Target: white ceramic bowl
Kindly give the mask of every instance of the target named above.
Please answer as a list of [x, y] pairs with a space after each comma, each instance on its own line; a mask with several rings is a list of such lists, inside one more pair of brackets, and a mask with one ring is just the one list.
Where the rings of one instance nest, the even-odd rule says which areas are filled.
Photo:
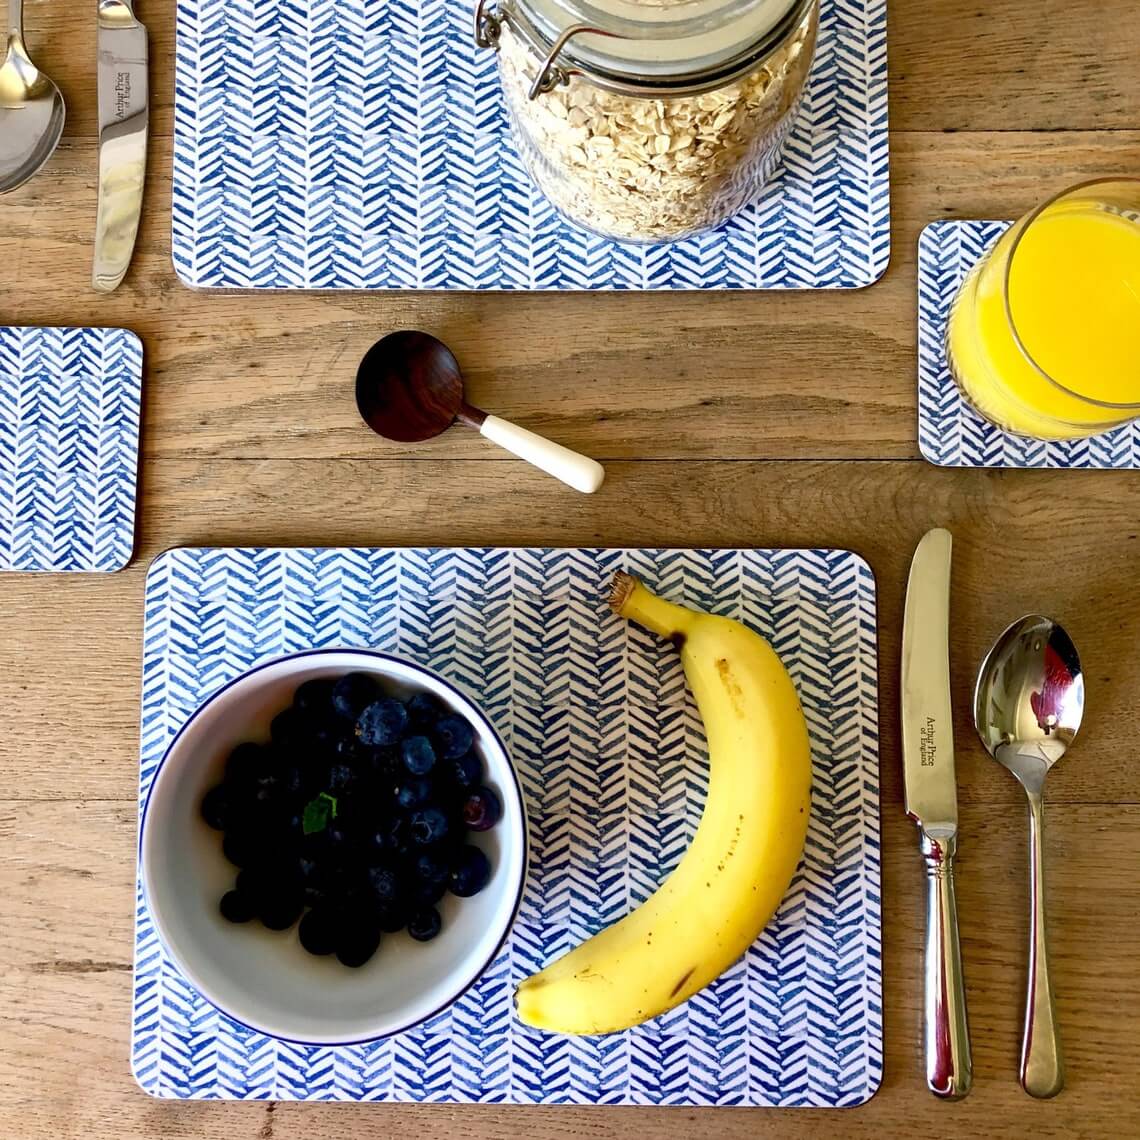
[[[498, 953], [518, 909], [526, 872], [526, 827], [521, 788], [501, 739], [480, 709], [436, 673], [385, 654], [357, 649], [304, 652], [261, 665], [224, 686], [200, 707], [178, 733], [157, 770], [141, 815], [140, 839], [143, 885], [157, 932], [176, 965], [205, 998], [231, 1018], [268, 1035], [304, 1044], [343, 1044], [371, 1040], [405, 1030], [449, 1006], [483, 973]], [[221, 853], [221, 835], [204, 824], [198, 809], [204, 793], [221, 780], [226, 756], [242, 740], [267, 740], [270, 719], [290, 704], [296, 688], [305, 680], [353, 671], [373, 672], [395, 696], [426, 690], [471, 723], [489, 784], [502, 800], [503, 817], [494, 828], [471, 838], [488, 853], [493, 873], [487, 888], [471, 899], [447, 895], [440, 904], [444, 929], [431, 943], [415, 943], [405, 932], [384, 936], [379, 952], [361, 969], [347, 969], [333, 957], [319, 959], [302, 950], [296, 930], [271, 932], [256, 922], [232, 925], [218, 913], [219, 898], [232, 885], [236, 870]]]

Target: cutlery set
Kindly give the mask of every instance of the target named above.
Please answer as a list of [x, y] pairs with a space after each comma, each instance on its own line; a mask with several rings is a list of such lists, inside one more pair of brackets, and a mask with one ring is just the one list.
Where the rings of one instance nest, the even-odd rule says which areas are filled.
[[[132, 0], [98, 0], [97, 17], [99, 148], [98, 200], [92, 284], [100, 292], [112, 292], [122, 282], [132, 258], [141, 213], [147, 151], [149, 99], [147, 31], [134, 14]], [[58, 86], [32, 63], [23, 39], [22, 0], [9, 0], [6, 54], [0, 69], [0, 193], [11, 192], [36, 174], [53, 154], [62, 136], [66, 105]]]
[[[954, 859], [959, 835], [948, 646], [952, 535], [937, 528], [924, 535], [914, 554], [906, 595], [902, 652], [901, 715], [905, 810], [918, 826], [926, 874], [926, 924], [924, 986], [924, 1036], [927, 1085], [933, 1094], [944, 1099], [964, 1098], [972, 1085], [972, 1063], [955, 894]], [[1030, 811], [1030, 945], [1020, 1081], [1026, 1093], [1039, 1099], [1055, 1096], [1064, 1086], [1064, 1072], [1053, 992], [1048, 969], [1044, 894], [1043, 795], [1045, 775], [1073, 742], [1084, 710], [1083, 680], [1077, 649], [1059, 624], [1039, 615], [1028, 615], [1013, 623], [998, 639], [980, 667], [974, 698], [974, 725], [988, 752], [1017, 778], [1028, 795]]]

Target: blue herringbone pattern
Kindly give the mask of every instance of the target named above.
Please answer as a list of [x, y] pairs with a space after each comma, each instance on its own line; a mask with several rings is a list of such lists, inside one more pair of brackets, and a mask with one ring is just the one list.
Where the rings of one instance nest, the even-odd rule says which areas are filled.
[[126, 566], [133, 548], [143, 346], [136, 335], [123, 329], [0, 327], [0, 570], [58, 572], [112, 572]]
[[[882, 1065], [875, 596], [872, 572], [857, 556], [845, 551], [644, 550], [185, 550], [163, 554], [151, 567], [146, 588], [140, 795], [145, 797], [156, 765], [179, 726], [208, 694], [261, 659], [312, 646], [378, 646], [433, 666], [470, 691], [497, 723], [519, 770], [528, 802], [532, 862], [519, 919], [496, 963], [452, 1008], [413, 1031], [369, 1046], [333, 1049], [281, 1044], [232, 1024], [189, 988], [166, 959], [138, 892], [133, 1051], [134, 1073], [147, 1092], [165, 1097], [843, 1106], [864, 1102], [878, 1086]], [[511, 996], [517, 982], [642, 900], [681, 857], [699, 817], [707, 770], [703, 734], [675, 650], [610, 613], [605, 601], [613, 571], [634, 570], [668, 595], [744, 620], [769, 638], [788, 664], [808, 715], [816, 771], [806, 859], [778, 915], [749, 954], [711, 987], [662, 1019], [626, 1033], [586, 1040], [542, 1034], [514, 1021]]]
[[783, 163], [762, 198], [719, 231], [663, 247], [626, 246], [582, 232], [559, 219], [526, 176], [508, 134], [493, 53], [473, 47], [470, 0], [178, 0], [172, 254], [179, 276], [192, 287], [348, 289], [643, 289], [860, 287], [879, 279], [889, 259], [886, 0], [823, 0], [818, 58]]
[[1011, 435], [990, 424], [962, 399], [947, 366], [944, 340], [950, 307], [961, 283], [975, 263], [1010, 223], [1006, 222], [946, 220], [928, 224], [919, 240], [918, 307], [918, 397], [919, 443], [922, 454], [930, 463], [950, 467], [1140, 469], [1140, 421], [1093, 438], [1067, 441], [1043, 441]]

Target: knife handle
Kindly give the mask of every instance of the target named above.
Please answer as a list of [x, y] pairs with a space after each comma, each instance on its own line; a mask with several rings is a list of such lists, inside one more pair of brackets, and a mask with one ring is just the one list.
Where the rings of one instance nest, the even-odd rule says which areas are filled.
[[921, 846], [926, 872], [926, 921], [924, 1017], [926, 1073], [928, 1086], [933, 1094], [944, 1099], [959, 1099], [967, 1094], [972, 1084], [972, 1066], [958, 927], [953, 869], [956, 840], [954, 836], [935, 838], [922, 831]]

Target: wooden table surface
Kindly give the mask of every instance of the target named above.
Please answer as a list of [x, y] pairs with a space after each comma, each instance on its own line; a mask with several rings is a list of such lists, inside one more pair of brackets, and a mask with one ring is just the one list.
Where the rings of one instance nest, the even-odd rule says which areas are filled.
[[[180, 286], [169, 264], [173, 2], [140, 5], [151, 31], [155, 108], [146, 213], [133, 271], [109, 299], [89, 289], [96, 184], [94, 5], [27, 0], [26, 27], [36, 61], [61, 84], [70, 108], [65, 142], [44, 173], [0, 203], [0, 321], [17, 324], [125, 324], [142, 334], [147, 355], [139, 536], [134, 562], [119, 576], [4, 576], [0, 622], [0, 838], [0, 1136], [15, 1138], [276, 1137], [559, 1138], [753, 1136], [1140, 1136], [1140, 953], [1140, 810], [1135, 719], [1140, 701], [1140, 473], [938, 471], [919, 459], [915, 438], [915, 245], [921, 225], [936, 217], [1014, 216], [1054, 189], [1099, 174], [1140, 171], [1140, 25], [1135, 0], [999, 0], [969, 6], [947, 0], [894, 0], [890, 10], [893, 260], [884, 280], [864, 292], [778, 295], [197, 295]], [[876, 571], [880, 597], [885, 1030], [885, 1081], [870, 1104], [840, 1115], [811, 1111], [179, 1104], [150, 1101], [128, 1070], [141, 612], [146, 565], [174, 544], [474, 544], [843, 546], [862, 552]], [[900, 613], [907, 565], [920, 534], [936, 524], [955, 532], [953, 663], [961, 813], [959, 896], [975, 1062], [974, 1093], [959, 1105], [938, 1104], [925, 1090], [920, 1057], [921, 873], [914, 829], [902, 816], [897, 719]], [[1006, 620], [1033, 608], [1062, 618], [1079, 645], [1088, 676], [1088, 722], [1072, 755], [1050, 778], [1047, 853], [1055, 973], [1069, 1084], [1056, 1102], [1034, 1103], [1016, 1085], [1026, 939], [1026, 829], [1021, 789], [980, 751], [967, 719], [973, 670]], [[608, 483], [596, 497], [577, 496], [463, 431], [416, 449], [381, 445], [359, 424], [350, 394], [356, 362], [374, 338], [400, 325], [430, 329], [453, 345], [468, 374], [473, 400], [607, 461]]]

